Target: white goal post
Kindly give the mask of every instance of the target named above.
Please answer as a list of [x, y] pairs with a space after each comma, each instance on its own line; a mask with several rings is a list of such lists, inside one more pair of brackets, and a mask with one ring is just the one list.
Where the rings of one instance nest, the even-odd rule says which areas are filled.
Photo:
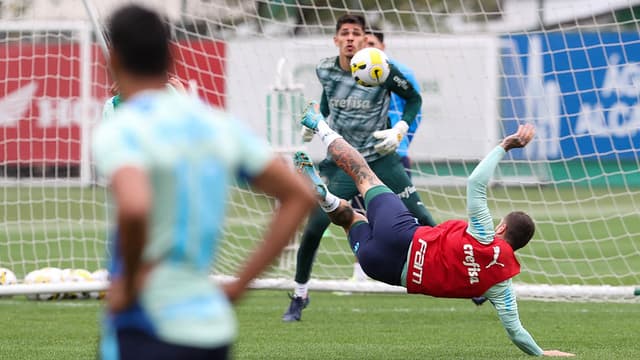
[[[325, 1], [321, 7], [301, 0], [241, 0], [218, 2], [198, 0], [148, 0], [139, 2], [166, 12], [174, 40], [175, 68], [171, 71], [208, 103], [225, 108], [271, 142], [276, 151], [285, 155], [303, 147], [318, 161], [325, 155], [320, 143], [303, 144], [297, 136], [297, 118], [306, 101], [320, 98], [321, 90], [314, 68], [321, 58], [338, 55], [333, 40], [336, 18], [346, 13], [364, 14], [368, 23], [384, 30], [387, 56], [412, 68], [421, 87], [424, 119], [411, 144], [412, 178], [422, 199], [437, 221], [465, 217], [465, 178], [495, 143], [520, 123], [531, 122], [539, 129], [535, 141], [526, 151], [514, 151], [499, 165], [488, 192], [490, 209], [496, 218], [517, 209], [530, 213], [538, 226], [532, 242], [518, 253], [523, 272], [514, 279], [519, 297], [549, 300], [588, 301], [639, 301], [640, 271], [640, 169], [640, 36], [637, 28], [640, 0], [576, 1], [499, 0], [425, 1]], [[88, 139], [111, 85], [98, 36], [113, 8], [129, 1], [89, 2], [87, 9], [70, 0], [38, 0], [17, 6], [17, 1], [0, 2], [0, 177], [0, 267], [11, 269], [21, 280], [31, 271], [46, 267], [98, 269], [106, 266], [109, 218], [106, 189], [93, 176]], [[276, 204], [271, 199], [238, 186], [231, 195], [222, 248], [211, 277], [215, 281], [227, 280], [252, 250]], [[372, 281], [351, 282], [353, 256], [343, 232], [332, 225], [324, 235], [313, 268], [310, 289], [346, 291], [401, 292], [405, 290]], [[281, 260], [252, 285], [258, 288], [292, 289], [297, 246], [294, 240]], [[24, 285], [0, 286], [0, 294], [44, 292], [78, 290], [79, 284]], [[104, 289], [106, 282], [89, 283], [90, 290]]]

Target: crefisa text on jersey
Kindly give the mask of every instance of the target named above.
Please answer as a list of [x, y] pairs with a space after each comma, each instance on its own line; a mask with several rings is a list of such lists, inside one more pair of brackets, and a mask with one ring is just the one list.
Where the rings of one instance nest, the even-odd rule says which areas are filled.
[[463, 245], [463, 250], [465, 257], [463, 263], [464, 266], [467, 267], [469, 278], [470, 284], [478, 283], [479, 279], [478, 277], [481, 270], [480, 266], [475, 260], [473, 249], [473, 246], [470, 244]]

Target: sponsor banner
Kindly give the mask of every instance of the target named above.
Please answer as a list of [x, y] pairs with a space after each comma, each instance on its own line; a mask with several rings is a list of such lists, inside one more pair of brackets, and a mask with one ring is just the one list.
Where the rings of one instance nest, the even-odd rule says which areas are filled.
[[[74, 43], [48, 45], [44, 43], [30, 43], [24, 42], [0, 47], [0, 165], [46, 164], [79, 164], [81, 159], [82, 126], [94, 124], [101, 119], [102, 108], [106, 99], [111, 96], [108, 92], [110, 81], [103, 56], [97, 45], [93, 45], [91, 51], [91, 79], [85, 79], [91, 83], [91, 95], [87, 100], [80, 97], [81, 77], [80, 44]], [[200, 96], [213, 105], [225, 107], [225, 82], [224, 78], [225, 46], [223, 42], [209, 41], [182, 41], [173, 48], [177, 66], [173, 71], [179, 78], [192, 80], [196, 82]]]
[[525, 157], [543, 160], [566, 159], [611, 159], [632, 160], [640, 157], [640, 35], [636, 33], [552, 33], [541, 35], [517, 35], [502, 38], [501, 59], [504, 76], [502, 80], [501, 112], [504, 132], [512, 132], [520, 122], [533, 122], [538, 130], [535, 142], [523, 151], [514, 151], [514, 157], [519, 158]]
[[[80, 159], [80, 124], [83, 109], [80, 100], [80, 46], [76, 44], [51, 45], [41, 44], [18, 43], [12, 45], [0, 47], [0, 128], [1, 135], [0, 158], [3, 164], [9, 165], [19, 163], [78, 163]], [[98, 99], [90, 107], [95, 118], [101, 105]], [[94, 93], [98, 90], [94, 83]]]

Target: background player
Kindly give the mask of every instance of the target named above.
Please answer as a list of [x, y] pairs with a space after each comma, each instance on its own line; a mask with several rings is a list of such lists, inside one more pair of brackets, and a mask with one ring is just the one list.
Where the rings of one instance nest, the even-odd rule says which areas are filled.
[[[115, 111], [121, 103], [122, 101], [121, 97], [117, 83], [114, 82], [111, 86], [109, 90], [112, 96], [104, 102], [102, 114], [103, 121], [106, 121], [112, 117]], [[169, 77], [167, 84], [167, 88], [186, 94], [187, 90], [179, 79], [175, 77]]]
[[[420, 95], [398, 70], [395, 66], [391, 65], [391, 73], [383, 86], [369, 88], [356, 85], [351, 75], [350, 60], [356, 52], [364, 46], [365, 36], [365, 22], [363, 17], [348, 14], [338, 18], [334, 40], [340, 55], [323, 59], [315, 70], [323, 88], [320, 106], [323, 115], [329, 116], [333, 127], [362, 154], [373, 170], [388, 187], [398, 195], [421, 224], [434, 225], [434, 221], [420, 199], [395, 152], [401, 139], [405, 136], [409, 127], [420, 109], [422, 101]], [[289, 307], [283, 316], [283, 321], [296, 321], [301, 319], [301, 312], [308, 303], [307, 283], [310, 277], [312, 265], [322, 236], [331, 221], [319, 207], [312, 214], [303, 233], [298, 251], [295, 280], [296, 286]], [[343, 198], [350, 199], [358, 194], [358, 190], [350, 177], [328, 156], [319, 166], [320, 173], [327, 178], [327, 185], [332, 192]], [[392, 128], [388, 127], [388, 111], [391, 91], [406, 99], [406, 105], [401, 120]]]
[[334, 223], [343, 227], [347, 233], [352, 248], [367, 274], [374, 279], [393, 285], [406, 287], [409, 293], [419, 293], [439, 297], [467, 298], [482, 295], [486, 296], [495, 307], [511, 341], [524, 352], [531, 355], [568, 356], [572, 354], [555, 350], [543, 351], [520, 322], [511, 278], [519, 273], [520, 266], [513, 252], [526, 245], [533, 236], [535, 227], [529, 216], [521, 212], [509, 212], [494, 231], [493, 220], [487, 205], [486, 192], [487, 184], [498, 163], [509, 149], [525, 147], [536, 133], [532, 125], [521, 125], [516, 133], [507, 137], [478, 164], [468, 179], [467, 196], [468, 221], [450, 220], [434, 227], [417, 225], [403, 203], [378, 178], [371, 170], [362, 156], [339, 135], [327, 125], [316, 104], [305, 113], [302, 124], [316, 131], [337, 164], [352, 177], [365, 198], [367, 217], [353, 211], [348, 202], [337, 197], [326, 189], [305, 153], [296, 153], [296, 166], [313, 180], [321, 200], [320, 204]]
[[[279, 254], [314, 204], [314, 197], [306, 183], [270, 151], [265, 142], [252, 135], [229, 115], [212, 109], [196, 98], [166, 88], [167, 70], [170, 66], [169, 32], [163, 20], [154, 12], [131, 4], [118, 10], [112, 15], [109, 27], [111, 43], [110, 64], [123, 101], [111, 120], [99, 125], [94, 135], [94, 157], [99, 171], [108, 180], [115, 203], [118, 237], [113, 245], [111, 270], [112, 280], [107, 298], [108, 312], [104, 322], [100, 353], [102, 359], [177, 359], [226, 358], [237, 331], [235, 318], [229, 300], [235, 301], [242, 295], [249, 281], [255, 277]], [[234, 178], [238, 175], [256, 188], [276, 198], [279, 203], [266, 233], [233, 282], [226, 284], [223, 291], [211, 283], [208, 277], [221, 237], [226, 201]]]
[[[422, 120], [422, 113], [421, 108], [416, 114], [414, 119], [411, 123], [407, 132], [406, 136], [403, 137], [396, 150], [409, 177], [411, 177], [411, 160], [408, 153], [408, 149], [419, 126]], [[391, 93], [388, 115], [390, 126], [395, 126], [402, 118], [406, 104], [406, 100], [395, 93]], [[384, 33], [378, 29], [373, 27], [366, 31], [365, 46], [372, 47], [385, 51], [386, 47], [384, 41]], [[404, 76], [411, 84], [419, 94], [421, 89], [413, 71], [407, 66], [391, 58], [389, 60]]]

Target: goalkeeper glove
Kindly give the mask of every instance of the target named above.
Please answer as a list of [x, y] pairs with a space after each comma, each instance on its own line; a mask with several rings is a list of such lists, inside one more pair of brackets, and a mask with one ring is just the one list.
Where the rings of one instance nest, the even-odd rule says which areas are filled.
[[305, 142], [310, 142], [313, 138], [315, 133], [313, 129], [310, 128], [303, 125], [302, 128], [301, 134], [302, 136], [302, 140]]
[[408, 130], [408, 124], [404, 121], [398, 121], [391, 129], [374, 131], [373, 135], [374, 137], [382, 140], [373, 147], [378, 153], [382, 155], [386, 155], [391, 153], [395, 151], [406, 134]]

